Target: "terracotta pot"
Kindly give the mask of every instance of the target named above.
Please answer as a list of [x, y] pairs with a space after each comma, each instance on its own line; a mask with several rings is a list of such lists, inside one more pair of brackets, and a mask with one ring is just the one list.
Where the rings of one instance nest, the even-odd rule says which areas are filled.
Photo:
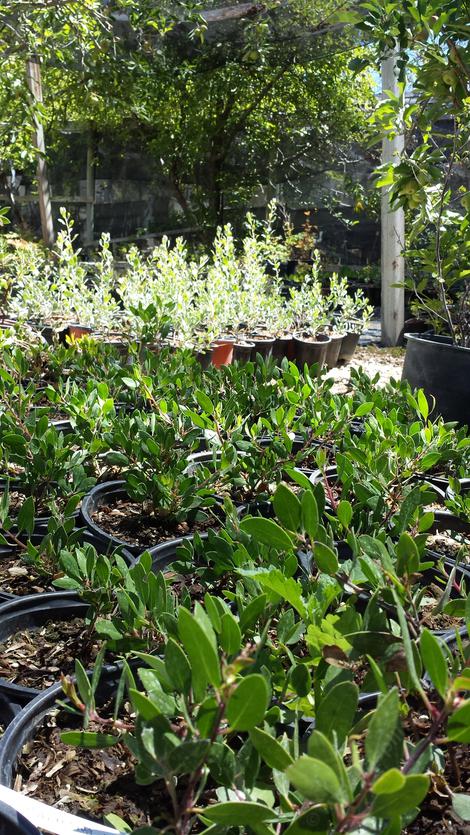
[[93, 329], [90, 327], [78, 324], [69, 324], [66, 330], [66, 334], [67, 336], [76, 340], [89, 335], [93, 332]]
[[319, 372], [325, 363], [327, 349], [330, 339], [327, 334], [318, 333], [314, 338], [300, 334], [294, 334], [294, 341], [296, 348], [296, 361], [301, 369], [305, 363], [309, 366], [317, 363]]
[[221, 340], [216, 340], [211, 343], [211, 364], [218, 368], [224, 365], [228, 365], [232, 363], [234, 348], [234, 342], [232, 341], [220, 339]]
[[327, 347], [325, 362], [328, 369], [331, 369], [337, 366], [343, 340], [346, 334], [342, 333], [329, 333], [330, 341]]
[[263, 336], [258, 334], [254, 334], [251, 338], [254, 343], [253, 354], [253, 358], [256, 358], [256, 355], [259, 354], [265, 359], [271, 356], [275, 342], [275, 338], [270, 336]]

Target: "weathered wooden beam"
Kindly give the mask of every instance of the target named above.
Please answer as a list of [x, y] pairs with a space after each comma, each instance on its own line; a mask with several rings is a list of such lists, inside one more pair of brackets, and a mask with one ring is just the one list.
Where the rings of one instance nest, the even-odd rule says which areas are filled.
[[[36, 109], [35, 116], [35, 144], [38, 153], [37, 168], [37, 178], [38, 196], [43, 239], [47, 246], [53, 246], [55, 238], [51, 206], [51, 198], [46, 159], [46, 151], [44, 130], [40, 116]], [[42, 104], [43, 99], [41, 74], [39, 56], [32, 56], [27, 61], [26, 67], [27, 83], [35, 105]]]
[[[404, 283], [404, 260], [403, 251], [405, 244], [405, 221], [403, 208], [392, 210], [390, 203], [390, 188], [383, 188], [381, 203], [381, 313], [382, 343], [387, 346], [396, 346], [403, 327], [404, 321], [404, 288], [395, 285]], [[384, 97], [389, 90], [397, 96], [399, 92], [396, 55], [392, 54], [382, 62], [382, 89]], [[398, 160], [404, 148], [404, 136], [398, 133], [390, 137], [384, 137], [382, 151], [382, 163], [386, 164]]]

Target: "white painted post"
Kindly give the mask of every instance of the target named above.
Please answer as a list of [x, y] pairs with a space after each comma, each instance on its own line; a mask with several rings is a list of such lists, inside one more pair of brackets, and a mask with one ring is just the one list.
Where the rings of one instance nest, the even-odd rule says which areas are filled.
[[[37, 184], [42, 233], [45, 244], [52, 247], [55, 241], [51, 202], [51, 196], [45, 156], [46, 152], [44, 130], [40, 117], [35, 113], [35, 142], [38, 153], [37, 172]], [[40, 65], [38, 56], [32, 56], [27, 61], [26, 70], [28, 87], [35, 103], [42, 103], [43, 99]]]
[[[382, 190], [381, 207], [381, 322], [382, 344], [388, 346], [396, 345], [404, 323], [404, 289], [392, 285], [404, 282], [404, 258], [402, 254], [405, 243], [405, 221], [403, 208], [390, 211], [389, 187]], [[382, 62], [382, 93], [385, 98], [387, 89], [397, 95], [398, 89], [396, 54], [392, 54]], [[404, 136], [400, 134], [390, 138], [384, 137], [382, 147], [382, 162], [387, 163], [400, 155], [404, 147]]]

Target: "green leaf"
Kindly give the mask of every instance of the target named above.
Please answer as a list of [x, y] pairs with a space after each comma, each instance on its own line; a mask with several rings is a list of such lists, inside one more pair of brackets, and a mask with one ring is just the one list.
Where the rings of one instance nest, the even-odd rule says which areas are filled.
[[187, 657], [184, 651], [181, 647], [174, 639], [170, 637], [167, 642], [165, 648], [165, 668], [168, 675], [176, 690], [181, 693], [188, 695], [191, 685], [191, 666]]
[[260, 616], [266, 610], [266, 601], [267, 599], [266, 594], [263, 593], [252, 599], [244, 609], [240, 612], [240, 628], [243, 634], [249, 629], [253, 627]]
[[370, 401], [362, 403], [358, 406], [354, 414], [355, 417], [362, 417], [371, 412], [374, 407], [374, 402]]
[[187, 774], [196, 771], [203, 762], [208, 752], [210, 745], [210, 740], [202, 739], [204, 740], [192, 740], [181, 743], [171, 751], [168, 760], [169, 767], [174, 774]]
[[338, 505], [337, 510], [337, 515], [338, 519], [344, 528], [348, 528], [351, 522], [353, 514], [352, 506], [350, 502], [346, 500], [341, 500]]
[[319, 513], [316, 498], [311, 490], [307, 490], [302, 494], [301, 505], [301, 511], [302, 529], [309, 537], [311, 542], [313, 542], [317, 534], [319, 522]]
[[327, 807], [318, 805], [298, 815], [284, 831], [284, 835], [326, 835], [331, 829], [331, 812]]
[[25, 531], [30, 537], [32, 534], [34, 529], [35, 515], [35, 508], [33, 496], [28, 496], [23, 503], [18, 513], [17, 521], [18, 531]]
[[299, 663], [292, 667], [290, 674], [290, 683], [298, 696], [305, 697], [309, 694], [312, 688], [312, 682], [310, 673], [306, 664]]
[[414, 540], [407, 532], [403, 532], [400, 537], [396, 547], [396, 551], [399, 558], [397, 566], [399, 575], [406, 574], [413, 574], [419, 570], [420, 563], [419, 552], [416, 544]]
[[146, 721], [150, 722], [161, 713], [157, 705], [143, 693], [131, 687], [128, 692], [134, 709], [138, 715]]
[[403, 734], [400, 721], [400, 707], [398, 691], [395, 687], [385, 695], [380, 697], [377, 707], [369, 723], [368, 732], [365, 743], [368, 770], [372, 772], [376, 767], [389, 768], [396, 767], [400, 763]]
[[406, 781], [405, 777], [400, 770], [396, 768], [392, 768], [380, 775], [380, 776], [371, 787], [372, 792], [377, 795], [394, 793], [399, 790], [404, 786]]
[[287, 750], [273, 737], [268, 733], [258, 728], [253, 728], [250, 732], [250, 738], [255, 748], [269, 767], [283, 772], [289, 765], [293, 763], [293, 759]]
[[176, 704], [175, 699], [172, 695], [165, 692], [162, 687], [157, 671], [145, 668], [139, 668], [138, 673], [140, 679], [147, 692], [148, 697], [158, 710], [161, 713], [168, 716], [174, 716], [176, 709]]
[[344, 794], [338, 778], [332, 768], [320, 760], [311, 757], [307, 755], [303, 755], [287, 769], [286, 773], [289, 779], [304, 797], [316, 803], [340, 803], [344, 801]]
[[203, 391], [199, 390], [195, 390], [194, 394], [199, 405], [204, 412], [208, 415], [212, 415], [214, 412], [214, 406], [211, 400]]
[[377, 795], [372, 808], [372, 814], [380, 818], [386, 818], [400, 814], [403, 815], [413, 810], [419, 806], [428, 792], [429, 784], [429, 778], [425, 775], [407, 775], [403, 786], [395, 792], [385, 793]]
[[307, 618], [307, 611], [302, 598], [302, 587], [293, 577], [288, 578], [278, 569], [256, 569], [254, 570], [240, 570], [240, 574], [254, 579], [263, 587], [279, 595], [281, 599], [288, 601], [291, 605], [299, 614], [303, 618]]
[[89, 705], [93, 697], [91, 682], [87, 675], [85, 670], [80, 661], [76, 658], [75, 663], [75, 675], [78, 692], [85, 705]]
[[111, 640], [118, 641], [122, 639], [123, 635], [112, 622], [104, 619], [98, 619], [95, 623], [95, 629], [98, 634], [103, 637], [108, 638]]
[[285, 531], [273, 520], [260, 517], [246, 517], [240, 522], [240, 527], [257, 541], [265, 545], [281, 550], [293, 551], [293, 541]]
[[69, 731], [61, 733], [61, 738], [62, 743], [68, 745], [77, 746], [86, 748], [99, 749], [110, 747], [119, 742], [120, 737], [107, 734], [79, 731]]
[[324, 543], [315, 541], [314, 546], [314, 560], [319, 569], [324, 573], [331, 575], [333, 575], [337, 573], [339, 569], [339, 563], [337, 555], [332, 549]]
[[427, 628], [423, 628], [420, 640], [420, 647], [421, 657], [425, 668], [430, 676], [431, 680], [440, 696], [444, 699], [448, 685], [448, 672], [446, 660], [439, 640]]
[[448, 721], [447, 734], [449, 740], [455, 741], [466, 744], [470, 742], [470, 700], [466, 700], [461, 707], [456, 710], [450, 717]]
[[226, 654], [230, 656], [238, 653], [241, 647], [241, 633], [239, 625], [237, 621], [232, 614], [227, 612], [221, 617], [221, 623], [220, 644]]
[[202, 815], [215, 823], [231, 827], [244, 826], [254, 826], [276, 817], [276, 813], [274, 811], [263, 804], [259, 803], [244, 801], [227, 801], [229, 802], [219, 803], [208, 807], [203, 810]]
[[249, 731], [263, 720], [267, 708], [269, 697], [269, 692], [267, 684], [263, 676], [256, 673], [247, 676], [241, 680], [227, 702], [226, 715], [231, 730]]
[[178, 617], [178, 628], [181, 639], [191, 664], [192, 669], [193, 685], [197, 691], [199, 696], [208, 683], [217, 686], [220, 682], [220, 668], [218, 655], [212, 640], [207, 636], [203, 627], [190, 613], [187, 609], [180, 607]]
[[429, 413], [429, 407], [428, 402], [423, 390], [419, 389], [417, 393], [417, 397], [418, 409], [425, 422], [427, 420]]
[[352, 801], [352, 792], [347, 772], [342, 757], [327, 737], [315, 729], [308, 739], [308, 755], [328, 765], [334, 772], [338, 778], [343, 790], [345, 800]]
[[415, 656], [406, 618], [404, 610], [399, 598], [394, 589], [393, 594], [396, 605], [398, 619], [400, 626], [405, 654], [409, 674], [413, 685], [418, 692], [422, 692], [421, 682], [416, 669]]
[[290, 530], [296, 532], [299, 528], [301, 516], [301, 505], [299, 500], [292, 490], [283, 483], [280, 483], [275, 492], [272, 501], [277, 518]]
[[337, 684], [330, 688], [320, 701], [316, 713], [316, 728], [331, 740], [335, 733], [339, 744], [343, 742], [353, 725], [358, 704], [359, 692], [358, 688], [353, 682], [345, 681]]
[[232, 787], [235, 781], [237, 769], [237, 762], [234, 752], [225, 744], [218, 742], [214, 742], [211, 746], [207, 759], [207, 763], [212, 777], [220, 786]]
[[462, 820], [466, 821], [470, 821], [470, 794], [460, 793], [454, 793], [452, 796], [452, 805], [455, 812]]

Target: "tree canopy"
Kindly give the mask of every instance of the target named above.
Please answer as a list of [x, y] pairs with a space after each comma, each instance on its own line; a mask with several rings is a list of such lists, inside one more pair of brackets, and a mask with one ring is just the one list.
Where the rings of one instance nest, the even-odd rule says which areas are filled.
[[364, 129], [373, 101], [371, 76], [366, 73], [354, 81], [350, 61], [364, 52], [357, 31], [353, 26], [337, 28], [336, 6], [329, 0], [313, 4], [301, 0], [252, 6], [242, 17], [222, 15], [218, 3], [155, 4], [142, 0], [129, 0], [116, 6], [96, 0], [27, 3], [17, 0], [0, 3], [0, 28], [8, 13], [12, 28], [3, 25], [0, 43], [5, 69], [0, 97], [4, 104], [2, 159], [18, 165], [34, 156], [30, 140], [30, 103], [25, 89], [20, 44], [41, 56], [44, 91], [43, 119], [51, 135], [70, 121], [86, 124], [99, 135], [116, 137], [151, 154], [155, 173], [164, 176], [189, 223], [213, 225], [223, 218], [224, 200], [232, 206], [244, 205], [261, 184], [295, 181], [306, 164], [313, 171], [339, 165], [344, 150]]

